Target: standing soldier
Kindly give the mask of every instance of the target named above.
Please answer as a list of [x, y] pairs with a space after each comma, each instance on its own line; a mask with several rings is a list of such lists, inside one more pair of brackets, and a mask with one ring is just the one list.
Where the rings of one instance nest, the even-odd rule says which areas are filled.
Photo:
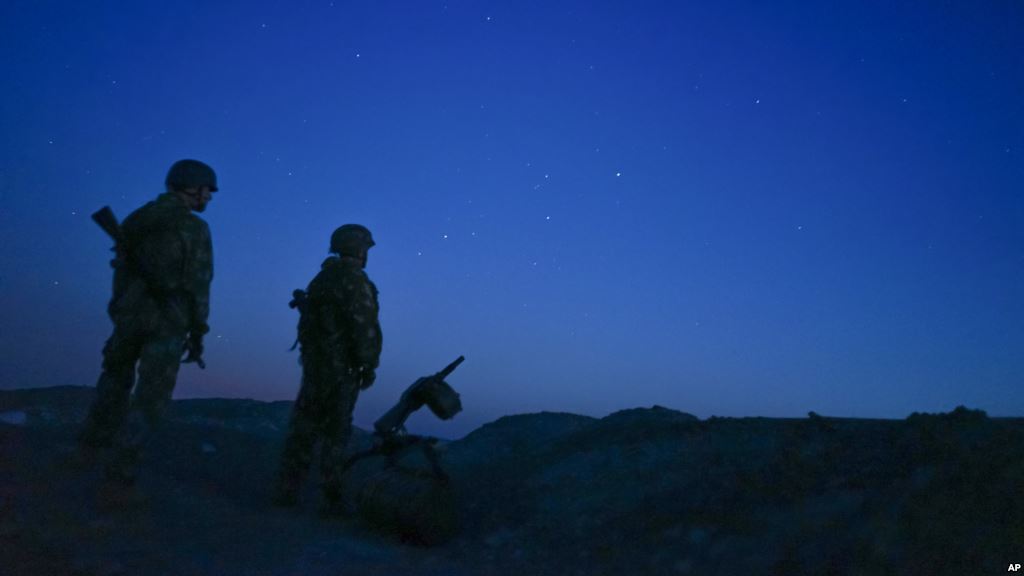
[[351, 432], [352, 415], [359, 393], [373, 384], [382, 346], [382, 335], [379, 324], [377, 290], [364, 271], [368, 251], [374, 244], [370, 231], [361, 225], [347, 224], [334, 231], [330, 244], [331, 256], [327, 258], [305, 292], [296, 291], [297, 303], [301, 313], [298, 329], [303, 374], [301, 386], [291, 417], [274, 501], [280, 506], [296, 506], [303, 479], [310, 466], [315, 442], [320, 439], [320, 462], [323, 497], [322, 513], [327, 516], [342, 514], [342, 472], [346, 448]]
[[[130, 486], [134, 484], [140, 452], [145, 441], [171, 397], [183, 351], [189, 352], [186, 362], [195, 361], [202, 367], [203, 336], [208, 332], [209, 289], [213, 274], [211, 237], [207, 224], [192, 212], [203, 212], [217, 189], [216, 175], [210, 166], [198, 161], [185, 159], [173, 164], [166, 177], [166, 191], [129, 215], [121, 226], [122, 236], [117, 248], [117, 258], [111, 263], [114, 268], [113, 293], [107, 309], [115, 327], [103, 350], [103, 371], [97, 383], [97, 394], [79, 439], [84, 453], [89, 454], [101, 448], [112, 447], [114, 454], [106, 468], [106, 478], [116, 484]], [[136, 365], [139, 377], [135, 383]]]

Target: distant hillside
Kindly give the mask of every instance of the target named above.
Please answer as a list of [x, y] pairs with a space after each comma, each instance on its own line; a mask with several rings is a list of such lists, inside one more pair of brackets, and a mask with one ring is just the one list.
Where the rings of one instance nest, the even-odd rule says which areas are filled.
[[[989, 419], [984, 413], [961, 408], [947, 414], [915, 414], [903, 420], [832, 419], [812, 414], [806, 419], [714, 418], [705, 420], [661, 407], [624, 410], [600, 419], [558, 412], [507, 416], [439, 448], [456, 490], [460, 531], [453, 540], [432, 548], [406, 546], [368, 531], [358, 519], [328, 523], [315, 518], [315, 485], [308, 490], [302, 512], [275, 510], [266, 503], [291, 403], [217, 399], [176, 401], [165, 429], [150, 446], [141, 482], [148, 503], [129, 512], [101, 511], [94, 504], [99, 472], [73, 472], [62, 466], [72, 448], [74, 431], [93, 395], [89, 387], [0, 391], [0, 573], [159, 574], [766, 574], [1000, 574], [1024, 555], [1024, 419]], [[369, 446], [369, 434], [359, 432], [353, 450]]]
[[[283, 434], [286, 427], [292, 403], [287, 401], [265, 402], [243, 399], [185, 399], [172, 402], [168, 417], [171, 421], [202, 426], [224, 427], [259, 435], [277, 436]], [[62, 386], [58, 387], [11, 390], [0, 390], [0, 414], [8, 412], [8, 420], [21, 418], [17, 413], [22, 413], [28, 424], [36, 426], [76, 425], [83, 420], [95, 393], [95, 389], [90, 387]]]

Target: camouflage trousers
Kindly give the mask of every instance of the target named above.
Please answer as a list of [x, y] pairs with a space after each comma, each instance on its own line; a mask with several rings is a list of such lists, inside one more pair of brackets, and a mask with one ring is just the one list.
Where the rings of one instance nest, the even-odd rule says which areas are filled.
[[142, 449], [146, 441], [159, 422], [170, 400], [176, 380], [186, 336], [178, 331], [168, 330], [142, 333], [122, 325], [116, 325], [113, 334], [106, 342], [103, 351], [103, 370], [98, 380], [96, 395], [79, 438], [81, 445], [91, 448], [112, 448], [113, 452], [106, 468], [107, 478], [129, 484], [134, 482]]
[[[342, 494], [342, 474], [345, 461], [345, 452], [351, 433], [352, 417], [359, 391], [358, 385], [351, 376], [316, 375], [308, 366], [304, 371], [302, 384], [290, 418], [288, 433], [282, 455], [276, 497], [280, 503], [292, 503], [296, 501], [303, 482], [311, 466], [315, 445], [320, 442], [319, 458], [322, 491], [326, 508], [339, 506]], [[344, 370], [334, 371], [345, 374]]]

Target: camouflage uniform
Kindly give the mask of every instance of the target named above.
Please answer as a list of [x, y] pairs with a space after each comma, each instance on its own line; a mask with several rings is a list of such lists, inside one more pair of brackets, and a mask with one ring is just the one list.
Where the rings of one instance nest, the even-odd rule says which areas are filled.
[[276, 500], [281, 504], [295, 504], [304, 477], [310, 467], [315, 443], [320, 440], [320, 467], [325, 510], [338, 509], [341, 497], [341, 479], [346, 447], [351, 433], [352, 415], [360, 389], [372, 383], [372, 373], [377, 368], [382, 345], [382, 334], [379, 326], [377, 289], [364, 272], [360, 259], [342, 256], [327, 258], [307, 289], [307, 301], [299, 325], [299, 340], [303, 370], [301, 387], [291, 415], [288, 434], [283, 452]]
[[[115, 447], [115, 456], [107, 470], [108, 477], [130, 483], [134, 480], [136, 464], [143, 444], [171, 397], [187, 337], [199, 338], [208, 331], [209, 289], [213, 274], [211, 237], [207, 224], [192, 212], [183, 199], [168, 191], [129, 215], [122, 224], [129, 254], [120, 254], [112, 263], [114, 269], [113, 294], [108, 306], [108, 313], [114, 323], [114, 329], [103, 350], [103, 370], [97, 385], [97, 394], [79, 440], [87, 447]], [[139, 377], [135, 383], [136, 363]]]

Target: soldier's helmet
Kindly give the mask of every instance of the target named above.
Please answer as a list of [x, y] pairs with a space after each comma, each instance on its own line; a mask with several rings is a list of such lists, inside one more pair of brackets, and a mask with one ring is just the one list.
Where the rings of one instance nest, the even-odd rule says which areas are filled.
[[371, 247], [375, 245], [370, 231], [362, 225], [354, 224], [346, 224], [336, 229], [332, 234], [330, 242], [330, 252], [341, 255], [362, 256]]
[[173, 190], [177, 190], [189, 188], [199, 188], [203, 186], [208, 186], [212, 192], [218, 190], [215, 172], [210, 166], [200, 161], [191, 159], [183, 159], [174, 163], [168, 171], [165, 181], [166, 186]]

